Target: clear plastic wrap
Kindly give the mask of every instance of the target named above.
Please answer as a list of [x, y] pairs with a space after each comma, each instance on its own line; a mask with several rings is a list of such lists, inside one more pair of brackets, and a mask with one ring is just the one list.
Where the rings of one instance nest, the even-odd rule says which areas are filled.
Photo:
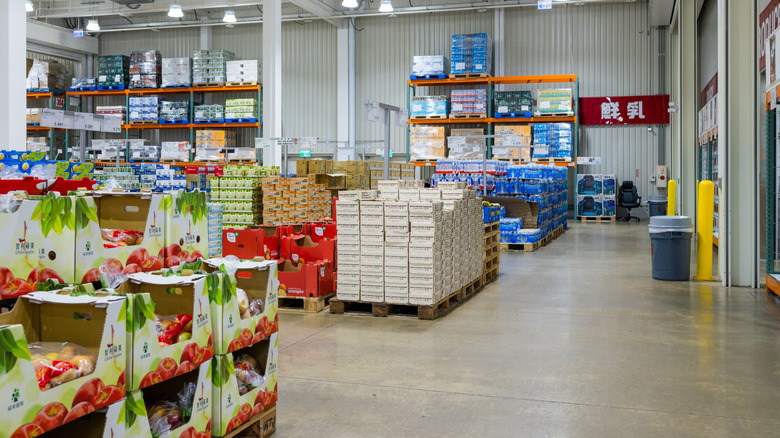
[[264, 311], [264, 305], [262, 299], [256, 299], [250, 300], [244, 289], [236, 288], [239, 310], [242, 320], [259, 315]]
[[190, 340], [192, 335], [192, 315], [185, 314], [175, 315], [159, 315], [155, 314], [155, 325], [158, 335], [158, 341], [162, 347], [168, 346], [176, 343]]
[[53, 162], [48, 164], [37, 164], [33, 166], [30, 171], [30, 175], [37, 178], [47, 180], [51, 180], [55, 178], [56, 172], [56, 166]]
[[122, 189], [122, 185], [120, 183], [117, 179], [112, 177], [104, 183], [103, 189], [111, 191], [111, 190]]
[[55, 342], [35, 342], [28, 345], [40, 389], [44, 391], [76, 379], [93, 373], [97, 359], [96, 351], [76, 344]]
[[262, 371], [254, 358], [246, 354], [244, 354], [234, 359], [234, 366], [239, 388], [239, 394], [243, 395], [249, 392], [253, 389], [263, 387], [265, 384], [265, 380]]
[[16, 196], [9, 194], [0, 195], [0, 213], [12, 213], [16, 211], [21, 203], [21, 199], [17, 198]]
[[147, 410], [152, 435], [154, 438], [165, 436], [175, 429], [185, 423], [183, 410], [180, 405], [168, 400], [163, 400], [155, 403]]
[[22, 179], [25, 175], [16, 167], [8, 165], [3, 165], [0, 169], [0, 179]]
[[195, 394], [197, 389], [197, 385], [192, 382], [186, 384], [184, 388], [176, 395], [179, 400], [179, 405], [181, 408], [183, 413], [184, 423], [188, 422], [191, 417]]

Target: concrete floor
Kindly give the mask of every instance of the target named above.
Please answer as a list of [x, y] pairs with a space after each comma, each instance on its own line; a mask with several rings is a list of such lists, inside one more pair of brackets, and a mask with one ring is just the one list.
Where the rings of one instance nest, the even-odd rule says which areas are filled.
[[546, 247], [534, 253], [501, 253], [500, 278], [453, 312], [436, 321], [421, 321], [414, 318], [285, 313], [280, 314], [280, 381], [276, 437], [520, 436], [541, 437], [690, 437], [780, 436], [780, 326], [775, 303], [760, 290], [723, 288], [714, 283], [663, 282], [651, 280], [649, 239], [645, 220], [639, 224], [571, 224], [572, 229]]

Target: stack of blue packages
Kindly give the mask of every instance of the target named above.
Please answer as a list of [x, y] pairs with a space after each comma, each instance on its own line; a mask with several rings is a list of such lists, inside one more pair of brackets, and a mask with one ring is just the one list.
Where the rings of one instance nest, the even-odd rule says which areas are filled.
[[492, 74], [492, 40], [486, 33], [479, 34], [453, 35], [451, 39], [451, 74], [471, 74], [484, 73], [488, 75]]

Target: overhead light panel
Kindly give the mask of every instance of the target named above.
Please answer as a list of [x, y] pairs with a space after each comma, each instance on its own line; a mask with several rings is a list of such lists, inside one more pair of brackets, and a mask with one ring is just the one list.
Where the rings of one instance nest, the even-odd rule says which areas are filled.
[[393, 7], [391, 3], [391, 0], [381, 0], [379, 8], [379, 12], [391, 12], [393, 11]]
[[238, 20], [236, 20], [235, 12], [232, 10], [226, 10], [222, 21], [226, 23], [234, 23]]
[[343, 0], [342, 3], [342, 7], [349, 8], [357, 8], [358, 6], [358, 1], [356, 0]]
[[25, 5], [26, 12], [33, 12], [34, 10], [34, 6], [32, 0], [26, 0]]
[[86, 28], [87, 31], [94, 32], [100, 31], [100, 27], [98, 21], [99, 20], [92, 18], [94, 19], [89, 19]]
[[181, 18], [184, 15], [180, 4], [173, 3], [175, 4], [171, 4], [168, 14], [169, 17], [177, 18]]

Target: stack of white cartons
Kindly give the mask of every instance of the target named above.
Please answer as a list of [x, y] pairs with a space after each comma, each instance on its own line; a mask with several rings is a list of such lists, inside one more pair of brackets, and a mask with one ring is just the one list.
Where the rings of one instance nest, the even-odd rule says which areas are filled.
[[244, 84], [249, 83], [255, 83], [259, 82], [260, 74], [260, 70], [258, 60], [235, 60], [226, 62], [226, 70], [227, 82], [234, 83], [240, 83]]
[[454, 183], [441, 189], [423, 189], [421, 181], [401, 181], [379, 181], [380, 193], [368, 190], [342, 191], [336, 205], [336, 220], [339, 239], [338, 252], [338, 278], [337, 298], [341, 300], [398, 304], [433, 305], [482, 275], [484, 257], [481, 203], [474, 192]]

